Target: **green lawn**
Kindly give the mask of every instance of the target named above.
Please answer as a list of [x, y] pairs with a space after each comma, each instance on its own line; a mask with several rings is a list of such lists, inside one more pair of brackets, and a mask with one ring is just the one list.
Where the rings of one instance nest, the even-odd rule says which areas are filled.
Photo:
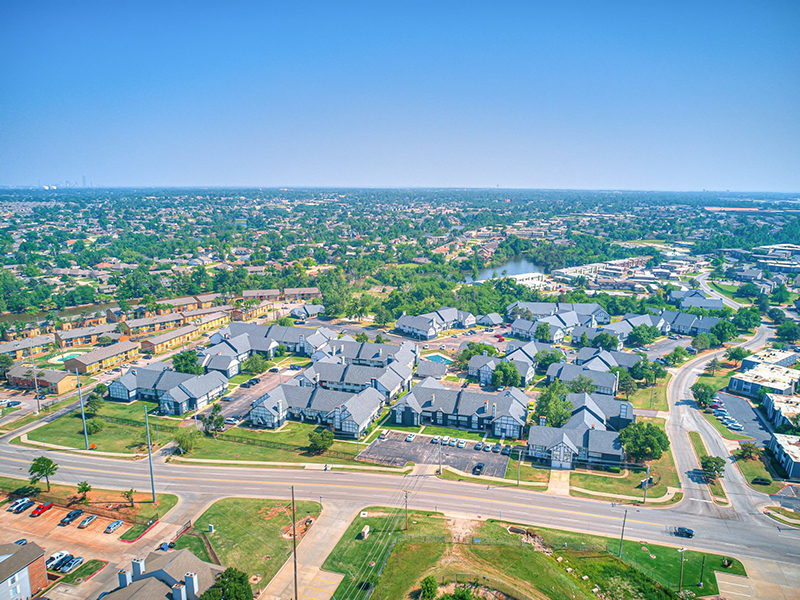
[[[601, 550], [606, 550], [616, 555], [619, 549], [619, 540], [600, 536], [549, 529], [535, 528], [547, 544], [555, 549], [554, 556], [561, 556], [569, 560], [572, 566], [581, 573], [585, 572], [594, 582], [607, 581], [612, 574], [598, 570], [594, 562], [607, 563], [609, 556]], [[628, 539], [623, 544], [622, 561], [637, 567], [663, 585], [676, 589], [680, 575], [680, 554], [675, 547], [664, 546]], [[725, 556], [716, 554], [687, 550], [684, 554], [684, 586], [699, 595], [706, 596], [715, 595], [719, 592], [714, 572], [719, 571], [746, 576], [746, 572], [741, 562], [728, 557], [731, 562], [730, 567], [724, 567], [722, 563]], [[649, 599], [660, 597], [653, 591], [642, 596]], [[702, 568], [704, 588], [697, 588]], [[705, 557], [705, 567], [701, 566]]]
[[672, 375], [669, 372], [666, 377], [658, 382], [657, 386], [640, 388], [635, 393], [631, 394], [629, 400], [635, 408], [653, 409], [663, 411], [669, 411], [666, 390]]
[[717, 371], [713, 376], [707, 372], [700, 374], [697, 381], [712, 386], [716, 392], [722, 391], [726, 388], [731, 377], [735, 373], [735, 369], [728, 370]]
[[78, 396], [76, 395], [60, 401], [47, 408], [43, 408], [42, 412], [38, 415], [32, 412], [10, 423], [3, 426], [3, 429], [9, 431], [18, 429], [27, 425], [41, 418], [46, 415], [65, 407], [78, 400]]
[[[409, 531], [405, 530], [405, 513], [401, 509], [373, 507], [366, 510], [369, 515], [365, 518], [359, 516], [355, 518], [323, 565], [323, 569], [340, 573], [345, 575], [334, 596], [335, 600], [359, 600], [367, 598], [366, 582], [375, 580], [375, 576], [388, 555], [392, 540], [395, 536], [410, 535], [447, 536], [446, 518], [437, 513], [415, 511], [409, 512]], [[427, 544], [399, 543], [395, 547], [371, 597], [374, 600], [400, 600], [415, 586], [425, 572], [435, 565], [447, 548], [447, 544]], [[370, 526], [370, 534], [366, 540], [360, 539], [359, 534], [366, 524]]]
[[529, 482], [548, 483], [550, 478], [551, 469], [534, 463], [529, 460], [523, 460], [521, 466], [518, 458], [513, 458], [509, 460], [505, 475], [505, 478], [516, 482], [519, 467], [520, 482]]
[[[516, 470], [513, 477], [507, 477], [502, 480], [488, 480], [479, 476], [463, 475], [452, 471], [448, 469], [443, 469], [442, 473], [436, 475], [441, 479], [486, 485], [508, 487], [516, 487]], [[530, 489], [543, 490], [546, 488], [546, 482], [540, 482], [526, 481], [521, 478], [521, 485], [526, 486]]]
[[[214, 526], [214, 532], [205, 534], [223, 565], [235, 566], [249, 575], [261, 574], [263, 582], [268, 582], [277, 572], [291, 554], [291, 537], [282, 537], [283, 530], [291, 527], [291, 502], [284, 500], [277, 500], [242, 498], [226, 498], [216, 502], [193, 523], [194, 532], [207, 532], [210, 524]], [[297, 526], [301, 525], [308, 516], [315, 518], [319, 516], [320, 506], [317, 502], [301, 501], [296, 503]], [[196, 548], [200, 539], [184, 535], [179, 541], [186, 539], [180, 546]]]
[[[698, 466], [702, 458], [709, 455], [708, 451], [700, 433], [693, 431], [689, 431], [688, 433], [698, 460]], [[726, 503], [727, 503], [727, 498], [719, 478], [711, 480], [711, 479], [708, 480], [709, 487], [711, 494], [714, 498]]]
[[248, 373], [244, 373], [235, 376], [229, 379], [229, 385], [239, 385], [249, 380], [254, 376]]
[[[761, 458], [746, 459], [737, 458], [736, 464], [750, 485], [755, 489], [764, 493], [773, 494], [781, 490], [784, 486], [784, 482], [775, 481]], [[752, 480], [758, 477], [765, 478], [772, 482], [768, 485], [761, 485], [753, 484]]]
[[754, 439], [750, 436], [729, 430], [724, 424], [711, 413], [704, 411], [701, 412], [706, 419], [719, 433], [724, 438], [736, 441], [749, 440]]
[[[79, 567], [70, 573], [62, 577], [58, 582], [72, 585], [78, 585], [84, 581], [88, 577], [92, 575], [108, 564], [107, 561], [93, 559], [85, 562]], [[80, 578], [81, 582], [77, 582]]]
[[484, 432], [477, 432], [444, 427], [431, 426], [426, 425], [423, 432], [426, 435], [434, 436], [436, 435], [453, 437], [475, 442], [485, 440], [495, 442], [500, 441], [500, 438], [489, 436]]
[[[646, 470], [630, 471], [623, 477], [617, 477], [580, 470], [575, 470], [570, 475], [570, 485], [588, 490], [611, 494], [619, 494], [643, 498], [644, 490], [638, 487], [646, 475]], [[648, 498], [661, 498], [667, 493], [667, 487], [680, 487], [680, 482], [671, 449], [657, 460], [649, 462], [651, 469], [650, 474], [655, 484], [648, 490]], [[665, 431], [665, 424], [663, 419], [652, 417], [638, 417], [639, 421], [652, 423], [661, 429]]]
[[181, 549], [185, 548], [190, 550], [195, 556], [206, 562], [212, 562], [205, 545], [199, 536], [189, 532], [187, 532], [178, 539], [175, 544], [175, 549]]

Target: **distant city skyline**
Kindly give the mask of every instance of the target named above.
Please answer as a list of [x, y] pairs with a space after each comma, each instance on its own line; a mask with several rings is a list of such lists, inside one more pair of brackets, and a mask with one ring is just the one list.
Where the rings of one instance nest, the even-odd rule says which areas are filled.
[[406, 3], [388, 6], [368, 2], [220, 3], [143, 2], [132, 5], [41, 3], [5, 3], [0, 11], [0, 186], [8, 186], [141, 187], [444, 188], [800, 192], [800, 18], [800, 3], [778, 0], [761, 5], [745, 2]]

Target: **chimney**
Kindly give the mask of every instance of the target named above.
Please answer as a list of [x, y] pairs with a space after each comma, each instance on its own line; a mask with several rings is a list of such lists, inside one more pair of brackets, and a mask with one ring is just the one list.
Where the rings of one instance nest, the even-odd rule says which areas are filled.
[[431, 402], [432, 404], [435, 403], [435, 393], [432, 393], [431, 396]]
[[132, 576], [130, 571], [126, 569], [121, 569], [118, 573], [118, 580], [119, 588], [125, 588], [132, 583]]
[[178, 582], [172, 586], [172, 600], [187, 600], [186, 589], [184, 583]]
[[483, 350], [482, 355], [483, 357], [488, 356], [488, 352], [487, 350]]
[[146, 570], [145, 558], [135, 558], [132, 562], [133, 579], [137, 580], [143, 576]]
[[496, 416], [496, 403], [493, 403], [492, 406], [492, 418], [495, 418]]
[[541, 416], [539, 419], [539, 426], [543, 427], [546, 426], [546, 416]]
[[276, 405], [277, 410], [279, 418], [282, 417], [283, 411], [283, 403], [282, 399], [278, 399]]
[[198, 600], [200, 595], [199, 586], [199, 581], [197, 573], [191, 572], [187, 572], [185, 575], [186, 592], [187, 600]]
[[484, 412], [488, 412], [488, 399], [487, 397], [484, 401]]

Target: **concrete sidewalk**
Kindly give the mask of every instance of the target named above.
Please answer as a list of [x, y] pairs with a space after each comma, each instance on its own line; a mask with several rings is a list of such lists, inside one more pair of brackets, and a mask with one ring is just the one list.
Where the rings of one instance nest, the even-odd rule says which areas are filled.
[[[352, 504], [341, 504], [331, 502], [325, 504], [321, 515], [309, 532], [301, 541], [297, 548], [298, 598], [308, 600], [330, 600], [343, 577], [341, 574], [323, 571], [321, 567], [352, 521], [358, 514], [358, 509], [354, 509]], [[259, 596], [259, 600], [294, 600], [294, 568], [291, 556]]]

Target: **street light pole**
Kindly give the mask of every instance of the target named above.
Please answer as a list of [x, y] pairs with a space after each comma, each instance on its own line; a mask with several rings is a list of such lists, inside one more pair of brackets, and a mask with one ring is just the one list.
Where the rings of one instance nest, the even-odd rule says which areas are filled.
[[291, 487], [292, 509], [292, 531], [293, 553], [294, 584], [294, 599], [298, 600], [297, 564], [296, 545], [296, 522], [295, 505], [294, 486]]
[[90, 449], [89, 445], [87, 428], [86, 425], [86, 420], [83, 401], [79, 375], [77, 367], [75, 371], [78, 383], [79, 400], [81, 412], [82, 421], [83, 425], [83, 430], [85, 442], [85, 449], [88, 450]]
[[405, 490], [405, 508], [406, 524], [405, 528], [407, 532], [409, 526], [408, 507], [408, 490]]
[[648, 463], [647, 467], [645, 483], [644, 488], [644, 496], [643, 503], [646, 504], [648, 491], [650, 482], [650, 466]]
[[521, 485], [520, 484], [520, 479], [521, 465], [523, 458], [523, 451], [521, 447], [520, 447], [518, 459], [518, 465], [517, 482], [517, 486]]
[[150, 433], [149, 426], [149, 422], [147, 408], [145, 405], [144, 410], [145, 414], [146, 434], [148, 452], [149, 468], [151, 484], [152, 501], [155, 505], [156, 502], [156, 494], [155, 489], [153, 469], [152, 454]]
[[618, 555], [621, 559], [622, 554], [625, 528], [628, 509], [625, 509], [622, 527], [620, 539], [620, 542]]
[[684, 556], [685, 548], [682, 548], [677, 551], [680, 553], [680, 569], [679, 588], [678, 593], [680, 594], [682, 590], [683, 575], [684, 569], [684, 563], [685, 561]]

